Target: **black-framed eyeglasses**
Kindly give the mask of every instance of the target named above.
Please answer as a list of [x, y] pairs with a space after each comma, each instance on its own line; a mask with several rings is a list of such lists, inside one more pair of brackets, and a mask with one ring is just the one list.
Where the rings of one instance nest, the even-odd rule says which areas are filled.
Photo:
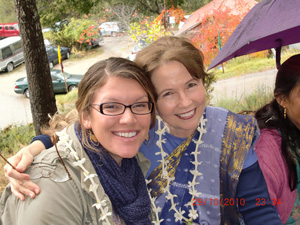
[[[137, 102], [133, 104], [129, 105], [125, 105], [121, 103], [113, 102], [107, 102], [109, 103], [95, 104], [91, 104], [90, 106], [99, 112], [104, 115], [111, 116], [115, 116], [123, 114], [125, 112], [126, 108], [130, 108], [130, 109], [133, 114], [142, 115], [149, 114], [152, 112], [153, 108], [153, 103], [151, 102]], [[94, 106], [98, 106], [99, 107], [94, 107]]]

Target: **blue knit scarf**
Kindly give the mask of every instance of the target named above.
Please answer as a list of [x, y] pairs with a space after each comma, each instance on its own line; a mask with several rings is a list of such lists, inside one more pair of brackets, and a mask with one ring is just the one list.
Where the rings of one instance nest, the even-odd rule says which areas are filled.
[[[89, 157], [103, 187], [111, 202], [116, 213], [124, 220], [127, 225], [146, 225], [151, 224], [149, 217], [150, 211], [150, 201], [147, 190], [144, 177], [136, 159], [137, 158], [123, 159], [120, 167], [117, 163], [102, 146], [95, 146], [91, 140], [89, 140], [90, 144], [100, 150], [97, 152], [83, 147]], [[81, 141], [81, 131], [80, 126], [75, 126], [76, 135]]]

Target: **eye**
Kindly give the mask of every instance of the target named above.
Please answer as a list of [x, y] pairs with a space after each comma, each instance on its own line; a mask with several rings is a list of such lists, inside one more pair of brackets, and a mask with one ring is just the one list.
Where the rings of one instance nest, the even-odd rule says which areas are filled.
[[166, 97], [172, 95], [172, 92], [167, 92], [163, 94], [162, 97]]
[[148, 103], [144, 102], [139, 102], [141, 103], [137, 103], [133, 104], [133, 107], [136, 108], [147, 108], [148, 107]]
[[103, 104], [103, 109], [114, 109], [120, 107], [118, 104], [110, 103], [106, 103], [108, 104]]
[[196, 82], [192, 82], [188, 84], [188, 88], [191, 88], [198, 85]]

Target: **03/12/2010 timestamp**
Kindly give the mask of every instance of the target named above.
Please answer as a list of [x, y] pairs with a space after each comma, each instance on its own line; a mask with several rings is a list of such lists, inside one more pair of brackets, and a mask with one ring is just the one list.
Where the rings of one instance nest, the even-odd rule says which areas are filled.
[[281, 205], [281, 199], [279, 198], [280, 199], [276, 199], [272, 198], [274, 199], [260, 198], [256, 198], [256, 206], [272, 205], [276, 206], [277, 205]]

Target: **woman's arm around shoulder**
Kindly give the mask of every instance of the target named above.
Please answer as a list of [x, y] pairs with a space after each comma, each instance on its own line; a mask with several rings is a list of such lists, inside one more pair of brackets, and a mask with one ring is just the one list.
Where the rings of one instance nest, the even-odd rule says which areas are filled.
[[[42, 177], [35, 180], [42, 189], [43, 190], [35, 199], [27, 198], [23, 201], [15, 197], [12, 193], [9, 186], [5, 190], [1, 198], [0, 210], [1, 216], [1, 220], [3, 224], [10, 224], [21, 225], [25, 224], [36, 225], [64, 224], [73, 225], [79, 225], [84, 224], [85, 215], [86, 215], [85, 199], [81, 188], [79, 179], [72, 173], [71, 179], [61, 182], [55, 181], [48, 177]], [[51, 171], [52, 167], [43, 164], [42, 168], [47, 172]], [[31, 170], [30, 176], [31, 175], [35, 176], [36, 170]], [[48, 170], [45, 170], [47, 166]]]
[[6, 164], [4, 168], [5, 175], [9, 181], [11, 185], [11, 189], [13, 194], [18, 198], [24, 201], [25, 196], [29, 196], [33, 198], [41, 192], [39, 186], [32, 182], [29, 175], [23, 172], [32, 164], [33, 158], [37, 155], [43, 150], [52, 146], [51, 140], [49, 136], [45, 135], [41, 135], [34, 138], [30, 145], [23, 148], [15, 155], [7, 160], [18, 170], [14, 170], [10, 165]]

